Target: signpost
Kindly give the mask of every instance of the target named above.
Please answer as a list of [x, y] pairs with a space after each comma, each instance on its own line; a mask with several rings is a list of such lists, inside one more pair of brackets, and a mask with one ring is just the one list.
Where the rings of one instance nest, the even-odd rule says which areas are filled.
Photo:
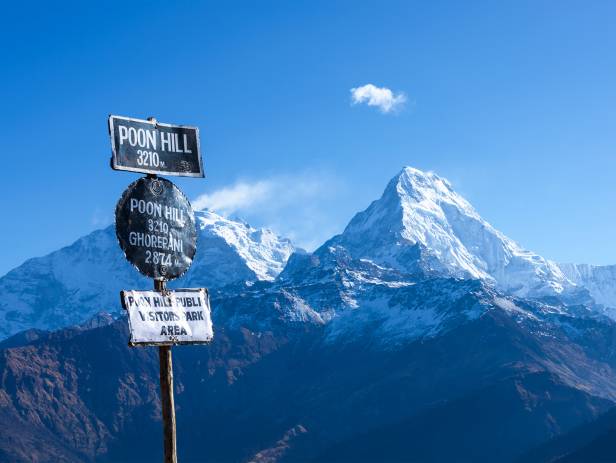
[[179, 176], [204, 177], [199, 140], [199, 131], [197, 127], [159, 123], [153, 118], [146, 120], [110, 115], [108, 120], [112, 147], [112, 160], [111, 165], [113, 169], [154, 174], [163, 174]]
[[183, 275], [190, 266], [196, 251], [196, 234], [194, 213], [188, 199], [172, 182], [156, 176], [162, 174], [182, 176], [203, 177], [198, 128], [179, 125], [160, 124], [152, 118], [144, 120], [111, 115], [108, 122], [112, 146], [111, 168], [118, 170], [140, 172], [148, 174], [129, 185], [116, 205], [116, 235], [126, 258], [143, 274], [154, 279], [154, 291], [125, 290], [121, 292], [122, 304], [128, 315], [130, 334], [129, 346], [159, 346], [161, 398], [163, 421], [164, 463], [177, 463], [177, 454], [171, 346], [181, 344], [204, 344], [214, 339], [208, 292], [206, 288], [167, 290], [165, 282]]
[[155, 291], [139, 291], [133, 290], [121, 292], [122, 306], [127, 310], [131, 336], [129, 343], [131, 346], [140, 345], [161, 345], [209, 343], [213, 337], [212, 322], [210, 314], [209, 297], [207, 289], [180, 289], [163, 293]]
[[121, 247], [127, 259], [143, 274], [151, 278], [171, 280], [180, 276], [190, 267], [196, 251], [196, 234], [194, 213], [186, 197], [172, 182], [161, 178], [139, 178], [126, 189], [116, 206], [116, 234]]

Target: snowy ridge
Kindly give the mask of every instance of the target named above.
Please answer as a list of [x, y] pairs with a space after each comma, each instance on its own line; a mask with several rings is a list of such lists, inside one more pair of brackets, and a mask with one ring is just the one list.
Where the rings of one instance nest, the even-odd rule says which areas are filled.
[[281, 238], [269, 229], [256, 229], [241, 221], [227, 219], [209, 210], [195, 211], [196, 222], [201, 235], [210, 234], [222, 238], [228, 246], [235, 250], [244, 261], [247, 267], [254, 272], [256, 279], [271, 281], [281, 272], [291, 253], [295, 251], [295, 247], [289, 239]]
[[[123, 289], [149, 289], [152, 285], [151, 280], [141, 276], [125, 259], [118, 245], [113, 225], [81, 238], [71, 245], [43, 257], [30, 259], [0, 278], [0, 340], [20, 331], [32, 328], [47, 330], [80, 324], [102, 311], [116, 314], [120, 312], [119, 291]], [[295, 248], [288, 239], [278, 237], [270, 230], [256, 230], [241, 222], [223, 218], [210, 211], [195, 212], [198, 226], [198, 250], [192, 266], [184, 277], [174, 282], [172, 286], [190, 286], [215, 288], [238, 282], [261, 280], [272, 280], [282, 269], [288, 257]]]
[[[568, 278], [577, 285], [585, 287], [596, 302], [610, 308], [616, 308], [616, 265], [611, 265], [601, 266], [585, 264], [564, 264], [560, 263], [559, 267]], [[616, 311], [612, 310], [612, 318], [616, 319]]]
[[[342, 234], [331, 239], [313, 253], [297, 250], [290, 241], [266, 229], [256, 229], [241, 221], [226, 218], [208, 210], [195, 212], [198, 231], [197, 253], [192, 266], [183, 278], [173, 282], [172, 287], [207, 287], [219, 289], [217, 321], [232, 324], [257, 323], [264, 326], [299, 322], [327, 326], [332, 339], [340, 339], [346, 333], [370, 332], [379, 333], [384, 342], [434, 335], [495, 308], [529, 320], [541, 312], [572, 316], [588, 312], [572, 306], [592, 307], [593, 299], [605, 306], [604, 314], [616, 319], [616, 295], [616, 266], [559, 265], [523, 248], [487, 223], [464, 198], [457, 194], [446, 180], [434, 174], [407, 167], [390, 181], [381, 197], [352, 219]], [[72, 245], [40, 258], [32, 259], [0, 278], [0, 339], [28, 328], [53, 329], [81, 323], [103, 310], [112, 314], [120, 312], [118, 293], [121, 289], [148, 289], [152, 284], [126, 262], [117, 244], [113, 226], [81, 238]], [[525, 299], [543, 299], [522, 309]], [[259, 281], [268, 282], [257, 285], [237, 284]]]
[[[421, 337], [436, 335], [494, 309], [506, 312], [513, 318], [530, 323], [559, 323], [558, 317], [590, 317], [595, 307], [583, 284], [571, 280], [557, 264], [523, 248], [487, 223], [467, 201], [454, 191], [448, 181], [432, 173], [425, 173], [413, 168], [405, 168], [389, 182], [381, 198], [353, 218], [342, 234], [331, 239], [312, 254], [294, 254], [276, 281], [279, 287], [301, 299], [303, 314], [309, 308], [320, 315], [327, 326], [331, 339], [353, 339], [365, 331], [378, 334], [379, 344], [392, 345]], [[287, 311], [298, 310], [293, 305]]]
[[354, 257], [370, 259], [376, 263], [412, 273], [418, 271], [418, 263], [421, 270], [459, 277], [479, 279], [491, 282], [499, 289], [519, 297], [537, 297], [559, 295], [576, 289], [574, 283], [570, 281], [555, 263], [524, 249], [483, 220], [471, 205], [453, 190], [449, 182], [433, 173], [427, 173], [407, 166], [390, 181], [381, 198], [353, 218], [343, 233], [332, 240], [348, 249]]
[[96, 231], [78, 240], [71, 245], [43, 257], [30, 259], [20, 266], [0, 278], [0, 339], [4, 338], [24, 329], [34, 328], [48, 330], [82, 323], [101, 311], [116, 313], [120, 311], [118, 294], [120, 290], [127, 287], [148, 288], [151, 284], [127, 263], [118, 246], [113, 226], [105, 229]]

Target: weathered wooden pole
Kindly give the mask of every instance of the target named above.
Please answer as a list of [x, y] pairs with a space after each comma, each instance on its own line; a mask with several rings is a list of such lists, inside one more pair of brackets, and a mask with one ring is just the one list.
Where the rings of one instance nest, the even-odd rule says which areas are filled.
[[[172, 356], [171, 346], [159, 346], [160, 379], [161, 402], [163, 425], [164, 459], [164, 463], [177, 463], [176, 419], [175, 414], [173, 386], [173, 379]], [[154, 286], [156, 291], [161, 292], [165, 291], [165, 280], [154, 280]]]

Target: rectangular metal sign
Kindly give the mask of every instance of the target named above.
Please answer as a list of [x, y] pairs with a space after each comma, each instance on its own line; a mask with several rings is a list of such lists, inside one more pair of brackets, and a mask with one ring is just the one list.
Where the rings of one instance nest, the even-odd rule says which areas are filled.
[[129, 345], [165, 345], [188, 344], [202, 344], [210, 342], [213, 338], [213, 330], [208, 292], [205, 288], [199, 289], [180, 289], [166, 292], [129, 290], [121, 291], [122, 306], [127, 310], [130, 333]]
[[112, 149], [112, 156], [111, 165], [113, 169], [155, 174], [196, 177], [204, 177], [199, 138], [199, 129], [195, 127], [168, 124], [114, 115], [110, 115], [108, 120]]

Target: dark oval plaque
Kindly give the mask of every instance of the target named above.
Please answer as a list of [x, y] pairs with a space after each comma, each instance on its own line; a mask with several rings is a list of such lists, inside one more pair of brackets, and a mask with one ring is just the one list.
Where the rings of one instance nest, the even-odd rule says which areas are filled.
[[177, 278], [187, 271], [191, 264], [196, 250], [196, 234], [194, 213], [188, 199], [173, 183], [165, 179], [143, 177], [131, 184], [124, 192], [116, 207], [116, 235], [127, 259], [143, 274], [151, 278], [169, 280]]

